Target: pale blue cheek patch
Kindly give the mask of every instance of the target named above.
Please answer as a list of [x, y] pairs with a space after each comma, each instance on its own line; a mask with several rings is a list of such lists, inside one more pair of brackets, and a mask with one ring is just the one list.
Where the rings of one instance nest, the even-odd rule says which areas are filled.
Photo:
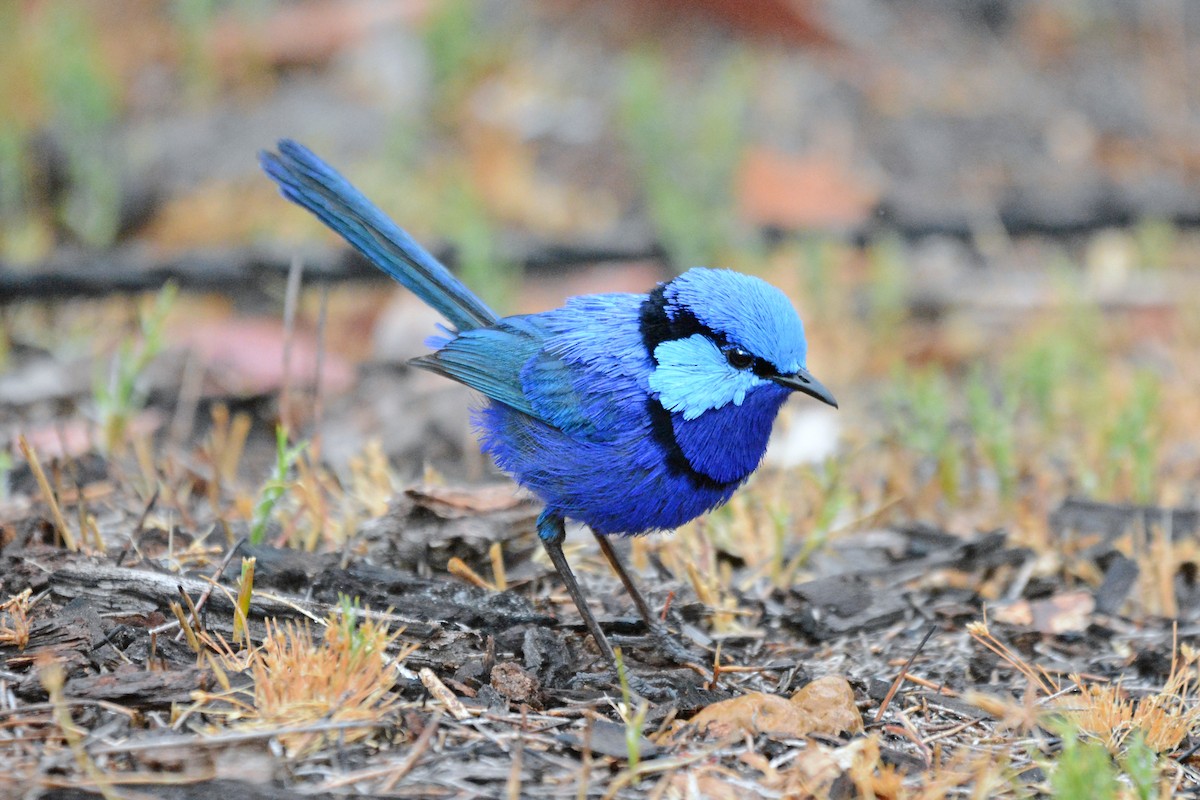
[[743, 404], [748, 391], [767, 382], [747, 370], [738, 370], [729, 365], [723, 353], [706, 336], [695, 334], [687, 338], [662, 342], [655, 348], [654, 357], [658, 365], [648, 379], [649, 386], [666, 409], [673, 412], [681, 412], [685, 420], [693, 420], [708, 411], [723, 407], [731, 402], [738, 406]]

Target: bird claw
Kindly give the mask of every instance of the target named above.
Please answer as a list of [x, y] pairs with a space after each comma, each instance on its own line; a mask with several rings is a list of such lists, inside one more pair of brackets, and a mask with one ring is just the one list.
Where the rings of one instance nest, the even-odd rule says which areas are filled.
[[632, 699], [636, 702], [640, 700], [657, 703], [669, 703], [678, 699], [679, 693], [673, 679], [667, 676], [661, 677], [659, 681], [635, 675], [628, 675], [627, 680], [631, 693], [635, 695]]
[[[627, 664], [625, 670], [624, 683], [628, 688], [631, 702], [637, 704], [643, 701], [650, 703], [671, 703], [677, 700], [679, 696], [676, 676], [662, 675], [647, 677], [634, 674]], [[601, 672], [578, 676], [582, 680], [582, 684], [607, 691], [622, 684], [621, 673], [615, 667]]]
[[646, 623], [651, 636], [664, 655], [677, 664], [684, 665], [695, 663], [703, 664], [709, 660], [706, 653], [694, 651], [677, 638], [665, 625], [660, 622], [655, 621]]

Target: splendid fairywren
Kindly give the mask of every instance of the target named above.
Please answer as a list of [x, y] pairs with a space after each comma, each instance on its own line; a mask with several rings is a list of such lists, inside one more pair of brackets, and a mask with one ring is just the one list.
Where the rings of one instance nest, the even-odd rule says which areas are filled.
[[783, 292], [760, 279], [727, 270], [694, 268], [644, 294], [598, 294], [570, 298], [563, 307], [541, 313], [500, 318], [429, 253], [316, 155], [295, 141], [282, 140], [277, 153], [261, 152], [259, 161], [286, 198], [308, 209], [379, 267], [441, 314], [454, 328], [428, 340], [434, 351], [411, 362], [480, 391], [489, 400], [475, 413], [483, 451], [546, 504], [537, 522], [538, 534], [603, 655], [612, 661], [614, 652], [587, 605], [562, 551], [566, 517], [588, 525], [653, 633], [662, 634], [661, 626], [621, 565], [605, 536], [673, 529], [726, 502], [761, 462], [776, 414], [791, 392], [801, 392], [836, 407], [834, 396], [806, 370], [806, 341], [801, 320]]

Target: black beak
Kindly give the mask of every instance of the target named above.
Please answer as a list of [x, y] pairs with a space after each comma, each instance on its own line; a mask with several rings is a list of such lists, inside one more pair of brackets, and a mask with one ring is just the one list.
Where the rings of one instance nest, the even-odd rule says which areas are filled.
[[769, 378], [780, 385], [792, 390], [801, 392], [837, 409], [838, 404], [831, 392], [805, 369], [801, 368], [794, 374], [773, 376]]

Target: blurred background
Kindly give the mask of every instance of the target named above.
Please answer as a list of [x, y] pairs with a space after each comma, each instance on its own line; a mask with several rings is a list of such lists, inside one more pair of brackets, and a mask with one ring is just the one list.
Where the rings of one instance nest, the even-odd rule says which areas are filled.
[[[203, 440], [217, 407], [242, 414], [271, 462], [276, 419], [320, 443], [327, 463], [344, 468], [373, 441], [402, 481], [426, 475], [425, 466], [473, 479], [483, 474], [457, 388], [403, 368], [435, 321], [305, 214], [284, 202], [258, 170], [255, 154], [286, 135], [313, 147], [504, 312], [539, 311], [585, 291], [641, 291], [691, 265], [726, 266], [766, 276], [793, 297], [810, 333], [810, 367], [843, 401], [838, 413], [792, 402], [769, 461], [779, 472], [728, 514], [761, 513], [816, 543], [831, 532], [901, 519], [936, 519], [959, 531], [1002, 524], [1033, 540], [1049, 535], [1049, 515], [1066, 497], [1195, 505], [1199, 478], [1200, 313], [1196, 226], [1200, 221], [1200, 5], [1180, 0], [238, 0], [13, 0], [0, 5], [0, 297], [4, 302], [0, 420], [9, 441], [21, 430], [48, 452], [75, 457], [143, 438], [155, 447]], [[294, 262], [304, 266], [289, 334], [284, 331], [286, 280]]]

